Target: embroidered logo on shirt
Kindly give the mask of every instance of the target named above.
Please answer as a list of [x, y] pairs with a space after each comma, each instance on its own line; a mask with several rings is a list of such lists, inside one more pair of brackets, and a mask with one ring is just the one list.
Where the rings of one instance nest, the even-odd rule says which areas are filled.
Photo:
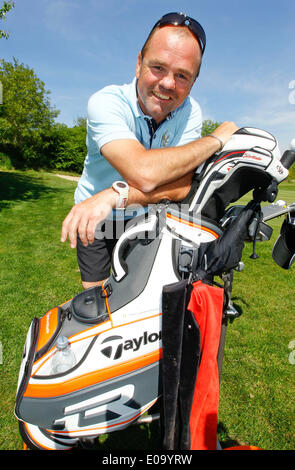
[[168, 145], [170, 137], [170, 135], [169, 135], [167, 130], [166, 130], [162, 137], [161, 142], [161, 147], [166, 147]]

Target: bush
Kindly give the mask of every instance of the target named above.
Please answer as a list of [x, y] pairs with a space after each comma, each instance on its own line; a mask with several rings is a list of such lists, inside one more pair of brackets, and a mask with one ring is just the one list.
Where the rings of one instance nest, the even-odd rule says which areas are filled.
[[84, 161], [87, 152], [86, 141], [86, 127], [81, 125], [76, 126], [69, 128], [63, 124], [56, 124], [50, 144], [51, 148], [47, 148], [47, 152], [50, 156], [50, 161], [48, 161], [50, 167], [58, 170], [73, 171], [78, 173], [82, 173]]
[[9, 170], [13, 169], [13, 166], [9, 157], [9, 156], [4, 153], [0, 152], [0, 168], [4, 169]]

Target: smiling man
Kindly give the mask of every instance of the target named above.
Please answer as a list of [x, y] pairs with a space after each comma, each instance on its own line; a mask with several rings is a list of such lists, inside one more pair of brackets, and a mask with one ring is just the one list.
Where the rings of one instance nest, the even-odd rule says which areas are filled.
[[201, 51], [198, 42], [192, 38], [191, 32], [186, 28], [173, 26], [159, 29], [153, 36], [148, 43], [139, 54], [137, 60], [136, 74], [137, 80], [137, 93], [139, 105], [141, 109], [145, 114], [153, 117], [157, 124], [160, 124], [167, 116], [181, 105], [190, 92], [198, 74], [201, 61]]
[[137, 58], [136, 76], [131, 84], [119, 86], [111, 85], [93, 94], [88, 103], [87, 140], [88, 153], [85, 160], [84, 169], [75, 193], [75, 205], [63, 222], [61, 241], [65, 241], [69, 237], [72, 247], [77, 247], [77, 257], [84, 289], [102, 283], [109, 275], [111, 255], [116, 239], [94, 239], [95, 226], [107, 217], [113, 209], [117, 209], [116, 216], [124, 214], [125, 206], [135, 203], [145, 205], [165, 199], [180, 201], [186, 196], [190, 188], [193, 174], [196, 168], [222, 147], [238, 128], [233, 122], [224, 122], [209, 136], [201, 138], [202, 117], [199, 105], [189, 94], [198, 76], [206, 43], [205, 31], [197, 21], [181, 13], [169, 13], [161, 18], [153, 28]]

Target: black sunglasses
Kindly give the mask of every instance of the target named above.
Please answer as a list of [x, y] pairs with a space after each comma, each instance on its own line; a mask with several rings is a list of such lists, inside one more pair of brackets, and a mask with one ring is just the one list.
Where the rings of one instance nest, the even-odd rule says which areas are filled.
[[183, 26], [187, 26], [192, 33], [198, 41], [201, 48], [202, 56], [204, 52], [206, 45], [206, 37], [205, 32], [201, 25], [197, 21], [183, 13], [172, 12], [165, 15], [155, 24], [150, 33], [142, 49], [143, 50], [147, 42], [155, 28], [160, 27], [167, 25]]

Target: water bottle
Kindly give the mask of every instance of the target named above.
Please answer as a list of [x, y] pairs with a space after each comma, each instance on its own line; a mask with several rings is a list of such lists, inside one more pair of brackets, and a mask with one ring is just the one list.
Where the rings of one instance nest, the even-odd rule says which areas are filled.
[[62, 336], [57, 339], [56, 346], [56, 351], [52, 358], [52, 373], [57, 374], [62, 373], [71, 368], [75, 365], [76, 361], [75, 356], [71, 348], [71, 346], [68, 340], [65, 336]]

